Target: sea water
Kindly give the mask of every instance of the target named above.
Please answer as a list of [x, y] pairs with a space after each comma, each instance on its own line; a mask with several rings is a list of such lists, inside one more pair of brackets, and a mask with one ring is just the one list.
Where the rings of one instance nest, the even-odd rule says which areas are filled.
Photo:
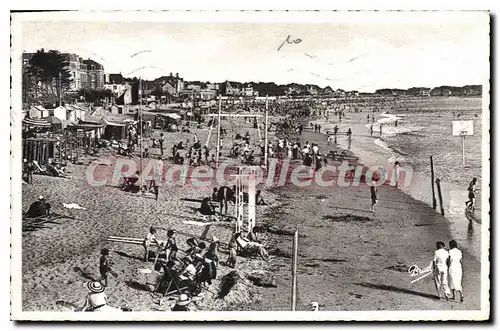
[[[371, 123], [371, 111], [370, 114], [370, 123], [366, 123], [366, 113], [348, 113], [340, 124], [337, 117], [321, 121], [322, 131], [331, 130], [336, 124], [341, 132], [345, 132], [349, 127], [354, 131], [350, 149], [360, 158], [360, 162], [368, 166], [381, 166], [392, 165], [397, 160], [404, 166], [410, 166], [413, 171], [413, 179], [410, 186], [400, 188], [416, 199], [432, 205], [432, 198], [430, 156], [433, 156], [435, 179], [440, 178], [445, 216], [450, 222], [451, 238], [441, 238], [446, 242], [452, 239], [457, 240], [461, 248], [465, 249], [478, 259], [480, 258], [481, 218], [481, 191], [477, 191], [476, 212], [473, 220], [465, 216], [465, 203], [468, 199], [468, 184], [475, 176], [478, 180], [476, 188], [481, 189], [482, 165], [482, 107], [480, 98], [435, 98], [431, 97], [403, 101], [386, 108], [380, 113], [375, 114], [375, 123]], [[465, 167], [462, 163], [462, 137], [452, 135], [452, 124], [453, 120], [472, 120], [474, 124], [474, 135], [465, 137]], [[348, 147], [347, 140], [339, 136], [338, 143], [343, 149]], [[436, 188], [437, 209], [439, 213], [439, 200]], [[370, 126], [373, 126], [373, 135], [370, 134]], [[380, 135], [380, 124], [382, 124], [382, 135]]]

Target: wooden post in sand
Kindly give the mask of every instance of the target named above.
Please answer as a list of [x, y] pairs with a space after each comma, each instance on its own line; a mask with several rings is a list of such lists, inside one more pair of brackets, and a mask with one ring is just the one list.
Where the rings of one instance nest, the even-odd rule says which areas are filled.
[[440, 183], [440, 179], [436, 179], [436, 183], [438, 191], [438, 196], [440, 201], [440, 205], [441, 215], [444, 215], [444, 211], [442, 195]]
[[435, 194], [434, 181], [434, 172], [433, 161], [433, 157], [431, 154], [430, 159], [431, 175], [431, 179], [432, 197], [432, 201], [433, 209], [436, 209], [437, 205]]
[[297, 285], [297, 272], [298, 240], [298, 230], [296, 230], [294, 234], [293, 245], [292, 267], [292, 285], [291, 306], [291, 311], [295, 311], [296, 307]]
[[217, 137], [216, 156], [216, 167], [218, 167], [219, 163], [220, 145], [221, 127], [221, 102], [222, 100], [220, 95], [219, 98], [218, 117], [217, 122], [218, 120], [217, 127]]

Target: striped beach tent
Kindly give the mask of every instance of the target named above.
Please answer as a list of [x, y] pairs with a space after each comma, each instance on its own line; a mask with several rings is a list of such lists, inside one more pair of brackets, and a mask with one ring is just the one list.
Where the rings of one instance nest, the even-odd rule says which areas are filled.
[[29, 126], [46, 127], [51, 127], [51, 123], [45, 119], [38, 119], [28, 118], [24, 118], [22, 122], [25, 125]]

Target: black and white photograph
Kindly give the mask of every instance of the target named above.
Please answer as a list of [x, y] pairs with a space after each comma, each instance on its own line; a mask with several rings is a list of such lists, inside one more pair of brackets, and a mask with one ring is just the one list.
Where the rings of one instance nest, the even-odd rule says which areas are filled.
[[11, 202], [11, 316], [12, 320], [151, 321], [348, 321], [482, 321], [490, 319], [490, 14], [486, 11], [116, 11], [11, 12]]

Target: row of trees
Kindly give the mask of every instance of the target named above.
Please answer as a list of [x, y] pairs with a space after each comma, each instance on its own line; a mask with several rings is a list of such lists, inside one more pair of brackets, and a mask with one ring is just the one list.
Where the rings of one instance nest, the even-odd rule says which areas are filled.
[[50, 49], [47, 53], [44, 49], [40, 49], [29, 59], [27, 64], [23, 65], [23, 103], [29, 105], [34, 103], [43, 104], [58, 104], [63, 90], [69, 89], [72, 79], [71, 74], [68, 68], [69, 63], [64, 55], [57, 51]]

